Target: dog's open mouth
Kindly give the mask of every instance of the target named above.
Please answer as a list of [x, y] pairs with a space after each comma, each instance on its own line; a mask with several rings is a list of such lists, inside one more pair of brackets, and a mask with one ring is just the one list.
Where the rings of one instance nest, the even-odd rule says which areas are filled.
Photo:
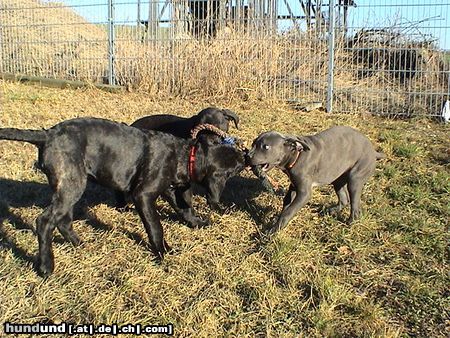
[[264, 164], [261, 164], [260, 166], [262, 171], [266, 172], [270, 170], [271, 169], [271, 165], [268, 163]]

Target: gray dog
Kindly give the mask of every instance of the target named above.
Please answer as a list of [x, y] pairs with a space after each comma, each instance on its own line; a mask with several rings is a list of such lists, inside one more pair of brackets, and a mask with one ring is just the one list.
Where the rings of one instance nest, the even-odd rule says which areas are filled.
[[338, 204], [333, 211], [339, 211], [350, 202], [351, 212], [348, 222], [355, 220], [360, 216], [360, 201], [363, 187], [374, 172], [377, 159], [385, 158], [385, 155], [375, 151], [370, 141], [363, 135], [350, 127], [336, 126], [314, 135], [300, 137], [284, 135], [273, 131], [263, 133], [256, 138], [248, 155], [248, 163], [253, 166], [260, 166], [263, 171], [268, 171], [274, 167], [278, 167], [289, 176], [291, 183], [283, 202], [283, 210], [277, 221], [272, 227], [265, 229], [265, 233], [273, 233], [282, 228], [289, 222], [298, 210], [308, 202], [313, 187], [328, 184], [333, 185], [339, 200]]

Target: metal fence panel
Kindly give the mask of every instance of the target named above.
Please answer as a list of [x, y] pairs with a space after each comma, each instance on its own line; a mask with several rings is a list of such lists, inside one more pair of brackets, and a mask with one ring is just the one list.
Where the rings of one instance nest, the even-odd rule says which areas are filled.
[[450, 26], [450, 2], [437, 0], [399, 0], [395, 1], [373, 0], [371, 1], [346, 1], [351, 3], [344, 6], [344, 1], [339, 1], [337, 8], [339, 28], [337, 32], [335, 66], [335, 107], [337, 111], [345, 111], [354, 110], [393, 115], [418, 115], [425, 114], [435, 116], [440, 115], [443, 105], [449, 96], [449, 61], [450, 37], [448, 33]]
[[57, 78], [83, 80], [139, 87], [151, 93], [202, 97], [275, 98], [302, 105], [306, 102], [318, 101], [337, 111], [353, 111], [399, 115], [423, 114], [437, 116], [449, 93], [449, 60], [450, 38], [448, 34], [450, 1], [388, 0], [148, 0], [0, 0], [0, 72], [17, 73]]
[[[108, 40], [106, 27], [107, 19], [106, 12], [108, 3], [104, 0], [86, 2], [82, 4], [77, 0], [61, 2], [26, 0], [0, 0], [0, 9], [1, 55], [0, 72], [19, 73], [55, 78], [88, 80], [101, 83], [106, 76], [107, 52], [106, 45]], [[86, 20], [86, 13], [89, 13], [90, 21]]]

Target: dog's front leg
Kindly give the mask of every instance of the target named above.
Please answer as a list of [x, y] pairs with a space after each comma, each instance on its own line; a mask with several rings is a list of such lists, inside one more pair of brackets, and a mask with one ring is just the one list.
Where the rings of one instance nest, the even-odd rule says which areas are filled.
[[210, 224], [208, 220], [204, 220], [199, 217], [195, 215], [194, 209], [192, 207], [192, 187], [176, 188], [169, 188], [164, 194], [164, 195], [173, 208], [180, 216], [183, 220], [187, 222], [188, 226], [193, 228], [198, 227], [204, 227]]
[[156, 208], [156, 200], [159, 194], [152, 192], [140, 192], [133, 194], [133, 200], [137, 211], [144, 225], [150, 243], [157, 256], [161, 260], [166, 252], [170, 251], [170, 248], [167, 244], [164, 239], [163, 229]]
[[270, 228], [266, 228], [264, 232], [267, 234], [272, 234], [283, 228], [294, 216], [308, 201], [311, 195], [311, 186], [309, 183], [308, 185], [302, 184], [301, 188], [294, 189], [290, 189], [284, 200], [284, 207], [280, 215], [274, 225]]
[[284, 209], [290, 205], [295, 198], [297, 193], [295, 187], [291, 184], [288, 191], [283, 200], [283, 209]]
[[226, 210], [225, 209], [220, 203], [220, 198], [226, 182], [226, 179], [218, 178], [217, 177], [213, 179], [212, 178], [209, 180], [208, 185], [207, 201], [212, 210], [222, 213]]

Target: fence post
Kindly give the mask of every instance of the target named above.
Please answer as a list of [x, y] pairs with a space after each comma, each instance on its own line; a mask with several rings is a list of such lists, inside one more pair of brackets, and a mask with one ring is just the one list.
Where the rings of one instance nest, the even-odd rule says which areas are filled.
[[326, 109], [328, 113], [331, 113], [333, 109], [334, 81], [334, 66], [335, 32], [335, 16], [334, 18], [335, 10], [335, 0], [329, 0], [329, 17], [328, 52], [328, 78], [327, 100]]
[[108, 0], [108, 64], [108, 83], [111, 85], [115, 85], [115, 68], [114, 64], [115, 60], [115, 43], [114, 20], [114, 0]]
[[153, 41], [156, 40], [158, 32], [157, 33], [159, 24], [158, 21], [159, 8], [159, 4], [158, 0], [150, 0], [149, 5], [148, 26], [148, 31], [147, 33], [148, 39]]
[[140, 15], [141, 11], [141, 4], [140, 0], [137, 0], [137, 27], [140, 27], [141, 23], [141, 19]]

